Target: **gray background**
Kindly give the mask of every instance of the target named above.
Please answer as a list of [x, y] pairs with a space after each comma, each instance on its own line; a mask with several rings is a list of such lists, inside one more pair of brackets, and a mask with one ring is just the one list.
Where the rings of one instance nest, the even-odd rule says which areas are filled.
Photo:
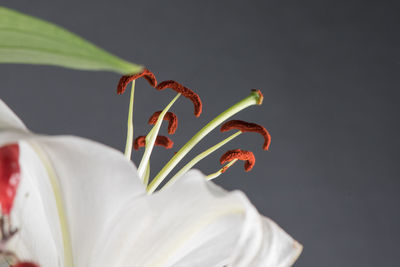
[[[261, 151], [262, 139], [253, 134], [245, 134], [197, 166], [207, 174], [219, 168], [218, 158], [226, 149], [241, 148], [254, 151], [257, 159], [253, 172], [245, 173], [239, 163], [217, 182], [226, 188], [243, 190], [262, 213], [272, 218], [305, 246], [296, 266], [398, 266], [400, 207], [398, 99], [400, 59], [399, 50], [399, 1], [165, 1], [2, 1], [2, 4], [59, 24], [125, 59], [145, 65], [154, 72], [159, 80], [174, 79], [196, 90], [204, 101], [204, 112], [198, 120], [193, 117], [192, 103], [182, 98], [173, 108], [180, 120], [178, 132], [172, 137], [176, 144], [173, 152], [157, 148], [152, 158], [152, 167], [158, 169], [196, 131], [225, 108], [246, 96], [250, 88], [261, 88], [265, 96], [264, 106], [251, 108], [234, 117], [264, 124], [273, 136], [270, 152]], [[0, 65], [1, 96], [34, 131], [51, 134], [72, 134], [91, 138], [120, 149], [124, 147], [128, 95], [116, 96], [115, 89], [119, 76], [112, 73], [81, 72], [59, 68], [16, 65]], [[141, 80], [137, 85], [135, 112], [136, 134], [145, 134], [149, 129], [145, 122], [154, 111], [162, 108], [174, 95], [170, 92], [157, 92]], [[226, 136], [215, 131], [201, 143], [191, 155], [204, 149]], [[140, 153], [133, 155], [137, 163]]]

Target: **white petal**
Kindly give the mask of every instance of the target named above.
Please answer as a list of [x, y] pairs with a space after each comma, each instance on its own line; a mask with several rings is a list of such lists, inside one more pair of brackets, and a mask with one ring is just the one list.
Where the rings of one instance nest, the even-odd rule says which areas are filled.
[[118, 151], [97, 143], [77, 137], [38, 137], [33, 140], [39, 145], [48, 158], [53, 169], [60, 189], [70, 234], [75, 267], [89, 266], [89, 259], [95, 245], [98, 241], [99, 235], [114, 215], [127, 200], [145, 194], [144, 187], [141, 183], [133, 164], [129, 161]]
[[[302, 251], [302, 245], [297, 242], [279, 227], [276, 223], [266, 217], [262, 218], [263, 228], [263, 239], [262, 246], [256, 256], [249, 265], [242, 265], [245, 266], [270, 266], [279, 267], [292, 266], [297, 259], [300, 255]], [[237, 256], [237, 260], [240, 260], [241, 252]], [[251, 249], [248, 245], [246, 249]]]
[[50, 182], [47, 173], [35, 151], [25, 142], [20, 142], [20, 156], [21, 178], [11, 215], [13, 226], [18, 229], [17, 235], [7, 244], [7, 248], [11, 251], [15, 252], [19, 259], [33, 261], [43, 266], [59, 266], [63, 259], [62, 239], [58, 219], [57, 210], [54, 197], [50, 192], [52, 191]]
[[300, 244], [291, 237], [274, 222], [271, 219], [257, 215], [254, 211], [248, 211], [245, 225], [242, 230], [242, 235], [236, 247], [230, 266], [240, 266], [244, 267], [251, 266], [280, 267], [292, 266], [299, 256], [302, 250], [302, 245]]
[[[145, 194], [145, 190], [137, 175], [136, 167], [118, 151], [97, 143], [77, 137], [49, 137], [13, 132], [1, 132], [0, 137], [0, 144], [15, 142], [19, 142], [21, 150], [20, 163], [22, 170], [21, 185], [18, 190], [16, 202], [12, 212], [13, 220], [20, 231], [15, 239], [9, 246], [24, 259], [34, 260], [44, 267], [64, 266], [64, 249], [72, 248], [74, 267], [89, 266], [88, 262], [94, 246], [98, 241], [99, 234], [117, 211], [128, 199], [137, 197]], [[56, 206], [54, 182], [61, 200], [61, 205]], [[61, 230], [66, 228], [60, 227], [64, 223], [70, 235], [62, 235]], [[69, 239], [71, 244], [66, 246], [64, 242]], [[66, 219], [59, 218], [60, 212]], [[46, 161], [49, 166], [44, 166]]]
[[16, 130], [20, 130], [27, 131], [26, 127], [23, 123], [9, 107], [0, 99], [0, 130], [11, 130], [11, 129]]
[[[292, 251], [280, 249], [281, 244], [289, 241], [292, 246], [295, 242], [278, 227], [264, 227], [262, 218], [241, 192], [228, 193], [211, 183], [206, 181], [204, 175], [197, 171], [191, 171], [178, 182], [174, 186], [139, 201], [133, 201], [125, 205], [109, 226], [109, 230], [105, 233], [96, 249], [96, 253], [90, 266], [95, 267], [111, 266], [115, 267], [132, 266], [146, 267], [150, 266], [198, 267], [208, 266], [285, 266], [287, 259]], [[262, 265], [265, 263], [275, 263], [278, 265]], [[238, 257], [245, 257], [244, 262]], [[252, 265], [247, 263], [256, 263]]]
[[[29, 132], [19, 118], [0, 100], [0, 146], [9, 143], [19, 142], [20, 146], [21, 181], [17, 194], [12, 212], [13, 223], [19, 228], [19, 233], [7, 246], [23, 259], [36, 261], [42, 267], [64, 266], [65, 240], [70, 240], [72, 249], [74, 267], [88, 266], [88, 259], [98, 238], [99, 234], [118, 209], [129, 198], [134, 198], [145, 193], [145, 189], [137, 176], [136, 167], [118, 151], [100, 144], [85, 139], [74, 137], [51, 137], [35, 135]], [[70, 233], [62, 236], [62, 229], [66, 229]], [[56, 205], [55, 194], [61, 200]]]

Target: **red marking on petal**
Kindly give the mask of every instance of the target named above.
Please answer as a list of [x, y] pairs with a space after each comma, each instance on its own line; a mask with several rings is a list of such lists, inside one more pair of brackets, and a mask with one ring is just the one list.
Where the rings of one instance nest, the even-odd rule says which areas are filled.
[[[254, 154], [250, 151], [247, 151], [239, 149], [234, 149], [236, 150], [232, 150], [228, 151], [221, 156], [220, 161], [221, 164], [232, 161], [232, 160], [236, 159], [240, 160], [245, 161], [245, 163], [244, 167], [246, 172], [251, 170], [254, 166], [255, 162], [255, 158]], [[222, 171], [223, 173], [227, 170], [226, 166], [225, 166]]]
[[156, 87], [157, 83], [157, 81], [154, 74], [150, 71], [147, 69], [145, 69], [140, 73], [132, 75], [125, 75], [120, 78], [117, 88], [117, 93], [119, 94], [123, 94], [125, 91], [128, 84], [133, 81], [137, 79], [142, 77], [146, 79], [152, 87]]
[[222, 125], [220, 130], [221, 132], [225, 132], [230, 130], [235, 129], [239, 130], [243, 132], [254, 132], [258, 133], [262, 135], [264, 139], [263, 149], [267, 151], [269, 147], [271, 142], [271, 137], [269, 133], [263, 126], [253, 123], [251, 123], [239, 120], [232, 120], [227, 122]]
[[[177, 128], [178, 124], [177, 116], [173, 113], [171, 112], [167, 112], [164, 117], [163, 120], [167, 120], [169, 122], [168, 125], [168, 133], [170, 134], [174, 134]], [[151, 116], [148, 122], [149, 124], [153, 125], [157, 122], [158, 118], [162, 111], [157, 111]]]
[[3, 214], [8, 215], [10, 214], [16, 194], [19, 183], [21, 178], [19, 160], [19, 144], [11, 144], [0, 147], [0, 208]]
[[196, 117], [199, 117], [202, 111], [202, 103], [200, 98], [198, 94], [195, 93], [190, 89], [182, 85], [175, 81], [171, 80], [167, 80], [162, 82], [156, 86], [157, 91], [158, 90], [163, 90], [167, 88], [170, 88], [178, 93], [180, 93], [185, 97], [191, 100], [194, 106], [194, 113]]
[[[172, 148], [174, 143], [173, 142], [171, 139], [165, 136], [158, 135], [156, 139], [155, 144], [157, 146], [162, 146], [168, 149]], [[138, 136], [134, 141], [134, 149], [137, 150], [141, 147], [144, 147], [146, 144], [146, 139], [145, 141], [146, 136]]]
[[12, 267], [40, 267], [39, 265], [29, 262], [22, 262], [18, 263], [15, 265], [10, 266]]

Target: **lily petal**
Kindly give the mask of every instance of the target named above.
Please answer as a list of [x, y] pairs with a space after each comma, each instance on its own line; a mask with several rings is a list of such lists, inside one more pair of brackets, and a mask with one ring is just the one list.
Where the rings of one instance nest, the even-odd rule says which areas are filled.
[[138, 176], [135, 166], [123, 156], [121, 152], [97, 143], [77, 137], [36, 138], [35, 140], [48, 156], [55, 171], [60, 187], [71, 237], [75, 266], [90, 266], [89, 260], [95, 245], [99, 242], [99, 235], [103, 232], [105, 227], [114, 216], [122, 205], [129, 199], [145, 195], [145, 189]]
[[5, 129], [10, 130], [20, 130], [27, 131], [27, 128], [14, 112], [0, 99], [0, 131]]
[[11, 214], [12, 222], [13, 227], [17, 228], [18, 232], [7, 245], [7, 249], [14, 252], [21, 260], [28, 260], [38, 263], [42, 266], [62, 266], [63, 256], [63, 246], [60, 225], [58, 221], [58, 217], [56, 204], [47, 172], [36, 153], [26, 142], [19, 142], [20, 152], [21, 180], [18, 189], [17, 194]]
[[258, 216], [253, 212], [249, 212], [246, 221], [246, 230], [243, 230], [241, 238], [233, 254], [233, 259], [230, 266], [262, 266], [281, 267], [292, 266], [302, 252], [302, 245], [297, 242], [275, 223], [270, 219], [262, 216]]
[[[21, 182], [13, 212], [13, 220], [21, 230], [16, 241], [11, 243], [18, 255], [22, 255], [24, 260], [34, 260], [43, 267], [64, 266], [65, 259], [64, 254], [65, 249], [70, 249], [73, 257], [74, 266], [88, 266], [91, 253], [98, 240], [98, 235], [103, 232], [104, 225], [113, 218], [119, 207], [129, 199], [145, 195], [145, 190], [138, 176], [134, 165], [125, 159], [121, 153], [105, 146], [83, 139], [75, 137], [51, 137], [31, 136], [19, 141], [20, 148]], [[53, 244], [52, 248], [44, 248]]]
[[[172, 187], [148, 197], [126, 203], [109, 226], [109, 230], [105, 233], [95, 251], [91, 266], [114, 266], [118, 267], [129, 266], [172, 266], [176, 267], [197, 266], [287, 266], [299, 252], [296, 242], [270, 220], [262, 218], [241, 192], [226, 192], [211, 182], [206, 181], [205, 176], [193, 169]], [[263, 258], [268, 255], [268, 259]]]
[[[136, 167], [118, 151], [106, 146], [81, 138], [68, 136], [54, 137], [35, 135], [27, 131], [15, 114], [0, 100], [0, 145], [11, 143], [18, 143], [20, 147], [21, 180], [11, 215], [13, 223], [19, 230], [16, 236], [8, 245], [8, 249], [13, 250], [22, 260], [31, 260], [45, 267], [65, 266], [73, 262], [74, 266], [89, 266], [88, 261], [99, 234], [121, 205], [129, 198], [145, 195], [145, 189], [137, 175]], [[65, 259], [72, 255], [73, 259]]]

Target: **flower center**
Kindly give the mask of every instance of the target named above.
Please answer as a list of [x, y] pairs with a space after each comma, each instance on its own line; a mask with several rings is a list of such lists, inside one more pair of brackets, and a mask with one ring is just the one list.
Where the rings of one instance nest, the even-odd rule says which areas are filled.
[[[163, 110], [155, 112], [150, 118], [148, 123], [154, 125], [148, 134], [139, 136], [133, 141], [133, 123], [132, 119], [133, 95], [133, 88], [131, 93], [130, 110], [128, 118], [128, 133], [125, 154], [130, 160], [131, 156], [129, 151], [133, 146], [135, 150], [145, 146], [145, 151], [138, 168], [138, 173], [147, 189], [149, 194], [153, 193], [175, 167], [191, 149], [209, 133], [230, 117], [242, 110], [253, 105], [261, 105], [263, 101], [263, 96], [260, 90], [253, 89], [249, 96], [227, 109], [205, 126], [197, 133], [175, 154], [149, 183], [150, 163], [150, 157], [152, 150], [155, 145], [171, 148], [173, 144], [172, 140], [168, 137], [164, 136], [158, 134], [163, 120], [168, 121], [168, 134], [174, 134], [177, 129], [177, 116], [169, 110], [176, 100], [181, 95], [191, 100], [194, 106], [194, 116], [199, 117], [202, 111], [202, 103], [200, 97], [190, 89], [175, 81], [169, 80], [162, 82], [158, 84], [154, 74], [146, 68], [142, 73], [129, 76], [123, 76], [120, 80], [117, 89], [118, 94], [124, 93], [130, 81], [134, 84], [135, 80], [141, 77], [145, 78], [151, 86], [160, 91], [169, 88], [179, 93]], [[263, 149], [268, 150], [271, 140], [270, 134], [263, 126], [253, 123], [237, 120], [231, 120], [222, 125], [221, 132], [224, 132], [236, 129], [238, 131], [222, 141], [201, 153], [190, 161], [169, 180], [164, 187], [171, 185], [198, 162], [244, 132], [252, 132], [259, 133], [264, 139]], [[213, 179], [223, 173], [238, 160], [245, 160], [245, 170], [248, 171], [252, 169], [255, 162], [255, 158], [252, 152], [239, 149], [227, 151], [221, 158], [220, 164], [228, 163], [215, 173], [208, 176], [208, 179]]]

